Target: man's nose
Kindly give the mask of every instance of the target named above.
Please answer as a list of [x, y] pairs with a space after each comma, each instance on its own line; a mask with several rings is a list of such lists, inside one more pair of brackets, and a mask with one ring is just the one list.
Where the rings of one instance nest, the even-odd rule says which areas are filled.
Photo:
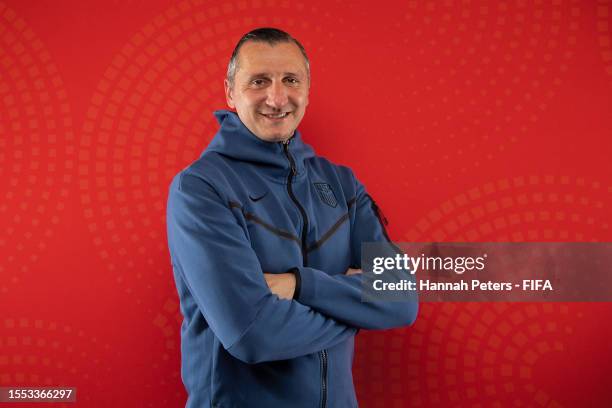
[[288, 102], [288, 97], [287, 90], [282, 81], [274, 81], [268, 89], [268, 91], [266, 103], [270, 106], [279, 109], [283, 108]]

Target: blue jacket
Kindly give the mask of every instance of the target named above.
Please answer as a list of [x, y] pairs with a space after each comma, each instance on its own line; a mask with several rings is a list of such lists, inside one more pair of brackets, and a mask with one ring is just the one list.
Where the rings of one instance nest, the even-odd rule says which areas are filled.
[[[314, 153], [312, 148], [303, 142], [297, 130], [288, 143], [264, 142], [251, 133], [232, 111], [215, 112], [221, 128], [200, 158], [178, 174], [171, 183], [167, 211], [168, 240], [174, 275], [184, 318], [181, 329], [182, 378], [188, 394], [187, 407], [305, 407], [357, 407], [351, 369], [354, 350], [354, 337], [359, 329], [385, 329], [412, 324], [416, 317], [418, 303], [361, 302], [361, 275], [344, 276], [348, 266], [361, 267], [361, 243], [388, 240], [376, 206], [348, 167], [335, 165]], [[263, 272], [282, 273], [295, 272], [298, 283], [294, 300], [281, 300], [268, 289]]]

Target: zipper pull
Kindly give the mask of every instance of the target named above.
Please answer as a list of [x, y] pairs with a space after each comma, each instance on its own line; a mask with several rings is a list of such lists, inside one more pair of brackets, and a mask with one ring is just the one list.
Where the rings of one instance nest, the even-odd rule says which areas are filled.
[[286, 140], [281, 142], [283, 144], [283, 148], [288, 159], [290, 164], [291, 173], [294, 177], [297, 173], [297, 171], [294, 160], [292, 158], [288, 149], [289, 149], [289, 143], [291, 142], [291, 139]]

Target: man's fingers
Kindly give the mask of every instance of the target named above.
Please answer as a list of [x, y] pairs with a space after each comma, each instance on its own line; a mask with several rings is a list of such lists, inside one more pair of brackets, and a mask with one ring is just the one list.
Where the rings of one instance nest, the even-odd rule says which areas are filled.
[[294, 273], [270, 274], [264, 273], [264, 275], [266, 282], [272, 293], [278, 296], [283, 299], [292, 299], [294, 294], [296, 282]]
[[360, 269], [348, 268], [348, 269], [345, 274], [348, 275], [353, 275], [357, 274], [362, 273], [362, 270]]
[[272, 288], [272, 284], [274, 283], [274, 274], [264, 273], [264, 277], [268, 286], [271, 288]]

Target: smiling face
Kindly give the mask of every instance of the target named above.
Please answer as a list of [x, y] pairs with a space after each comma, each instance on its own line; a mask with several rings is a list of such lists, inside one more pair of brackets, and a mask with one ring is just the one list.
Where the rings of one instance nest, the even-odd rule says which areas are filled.
[[298, 47], [292, 42], [281, 42], [273, 45], [263, 42], [250, 41], [243, 44], [238, 53], [238, 64], [232, 85], [225, 79], [225, 92], [228, 106], [236, 110], [239, 117], [246, 127], [260, 139], [271, 142], [277, 142], [289, 139], [303, 118], [308, 101], [309, 81], [305, 59]]

